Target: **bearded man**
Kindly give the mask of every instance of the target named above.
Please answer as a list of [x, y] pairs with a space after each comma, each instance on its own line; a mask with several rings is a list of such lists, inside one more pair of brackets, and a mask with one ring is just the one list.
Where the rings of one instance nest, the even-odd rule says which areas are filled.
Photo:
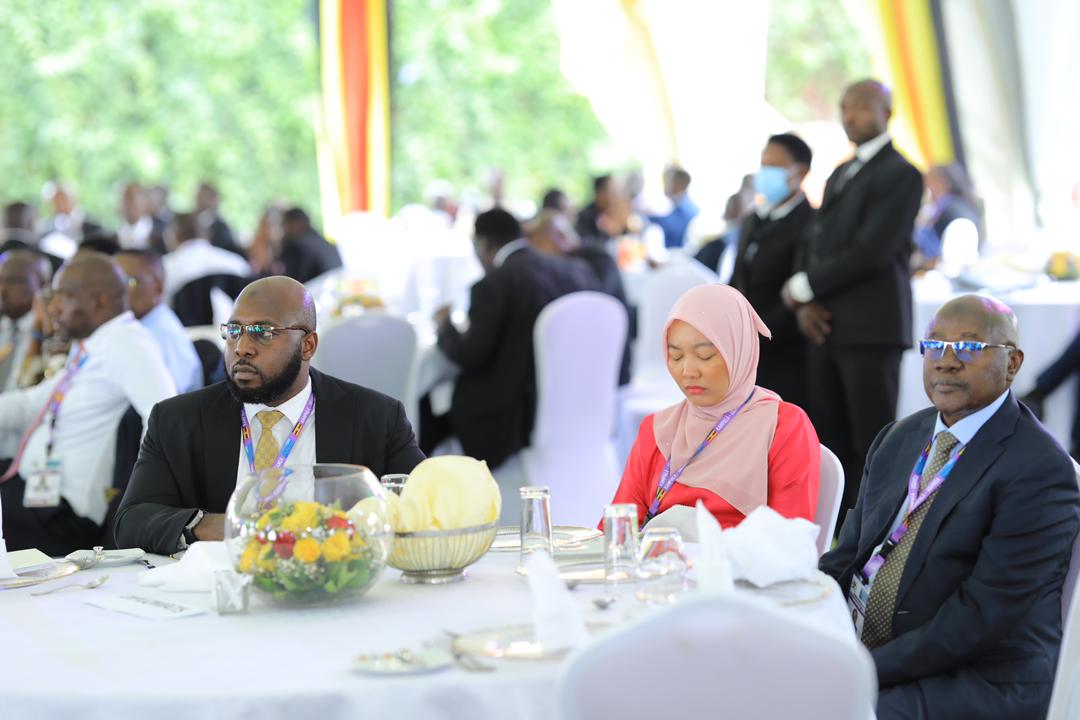
[[158, 404], [151, 413], [141, 451], [115, 521], [115, 534], [119, 547], [140, 547], [149, 552], [170, 554], [200, 540], [223, 540], [226, 504], [237, 484], [249, 475], [271, 466], [285, 467], [327, 463], [347, 463], [367, 466], [374, 474], [409, 473], [423, 458], [401, 403], [378, 392], [339, 380], [309, 368], [318, 344], [315, 307], [311, 295], [295, 280], [280, 276], [261, 279], [248, 285], [237, 299], [230, 320], [221, 326], [225, 343], [226, 381]]

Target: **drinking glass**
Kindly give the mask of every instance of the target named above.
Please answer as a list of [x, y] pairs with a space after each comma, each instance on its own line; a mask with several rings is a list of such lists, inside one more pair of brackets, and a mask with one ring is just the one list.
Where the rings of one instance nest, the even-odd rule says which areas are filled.
[[679, 531], [673, 528], [663, 527], [648, 527], [643, 534], [638, 559], [640, 587], [637, 593], [638, 598], [649, 603], [665, 604], [675, 602], [678, 596], [686, 590], [686, 575], [688, 564], [684, 545]]
[[394, 493], [400, 496], [409, 477], [407, 474], [387, 474], [380, 477], [380, 483], [386, 490]]
[[519, 568], [524, 568], [527, 558], [535, 552], [546, 552], [549, 556], [554, 557], [550, 505], [550, 492], [548, 486], [524, 486], [520, 488], [521, 506], [520, 545]]
[[638, 526], [637, 507], [633, 504], [614, 504], [606, 507], [604, 514], [604, 567], [605, 589], [609, 597], [614, 598], [626, 587], [637, 581], [637, 552]]

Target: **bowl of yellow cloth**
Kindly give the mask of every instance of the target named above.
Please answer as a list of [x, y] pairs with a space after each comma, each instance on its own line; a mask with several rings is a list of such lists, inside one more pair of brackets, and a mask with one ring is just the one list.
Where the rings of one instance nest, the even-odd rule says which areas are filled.
[[439, 456], [422, 461], [411, 473], [400, 496], [388, 495], [391, 521], [395, 529], [395, 543], [387, 564], [402, 571], [402, 581], [406, 583], [439, 584], [460, 581], [466, 577], [465, 569], [483, 556], [494, 542], [501, 503], [499, 488], [484, 462], [461, 456]]

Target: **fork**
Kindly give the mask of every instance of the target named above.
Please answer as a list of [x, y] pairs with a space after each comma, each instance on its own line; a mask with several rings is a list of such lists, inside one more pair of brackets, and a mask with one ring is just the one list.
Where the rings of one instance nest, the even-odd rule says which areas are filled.
[[47, 590], [30, 593], [33, 596], [41, 596], [62, 590], [74, 588], [91, 590], [101, 586], [109, 579], [109, 575], [103, 575], [93, 580], [82, 584], [75, 583], [54, 587]]

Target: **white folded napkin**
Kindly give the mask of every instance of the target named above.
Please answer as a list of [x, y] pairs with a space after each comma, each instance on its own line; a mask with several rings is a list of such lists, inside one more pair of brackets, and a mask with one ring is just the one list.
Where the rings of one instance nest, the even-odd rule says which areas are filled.
[[0, 506], [0, 579], [16, 578], [16, 574], [12, 568], [7, 556], [6, 543], [3, 538], [2, 523], [2, 506]]
[[555, 563], [545, 552], [532, 553], [526, 562], [527, 578], [533, 601], [532, 616], [536, 640], [548, 651], [574, 648], [584, 644], [589, 639], [586, 626], [580, 610], [563, 580], [559, 576]]
[[694, 507], [683, 505], [674, 505], [655, 516], [646, 524], [644, 528], [655, 527], [672, 528], [678, 530], [684, 542], [698, 542], [697, 515]]
[[784, 581], [809, 579], [817, 571], [818, 559], [816, 543], [819, 527], [805, 518], [787, 519], [766, 505], [753, 510], [739, 525], [724, 532], [724, 541], [734, 577], [761, 587]]
[[143, 586], [156, 587], [169, 592], [208, 592], [214, 589], [214, 572], [220, 570], [230, 570], [233, 566], [225, 543], [201, 541], [192, 544], [179, 562], [152, 569], [140, 574], [138, 583]]
[[734, 585], [731, 563], [728, 557], [726, 546], [726, 538], [718, 522], [699, 499], [695, 506], [696, 525], [699, 547], [699, 553], [696, 565], [696, 572], [699, 591], [711, 594], [733, 593]]

